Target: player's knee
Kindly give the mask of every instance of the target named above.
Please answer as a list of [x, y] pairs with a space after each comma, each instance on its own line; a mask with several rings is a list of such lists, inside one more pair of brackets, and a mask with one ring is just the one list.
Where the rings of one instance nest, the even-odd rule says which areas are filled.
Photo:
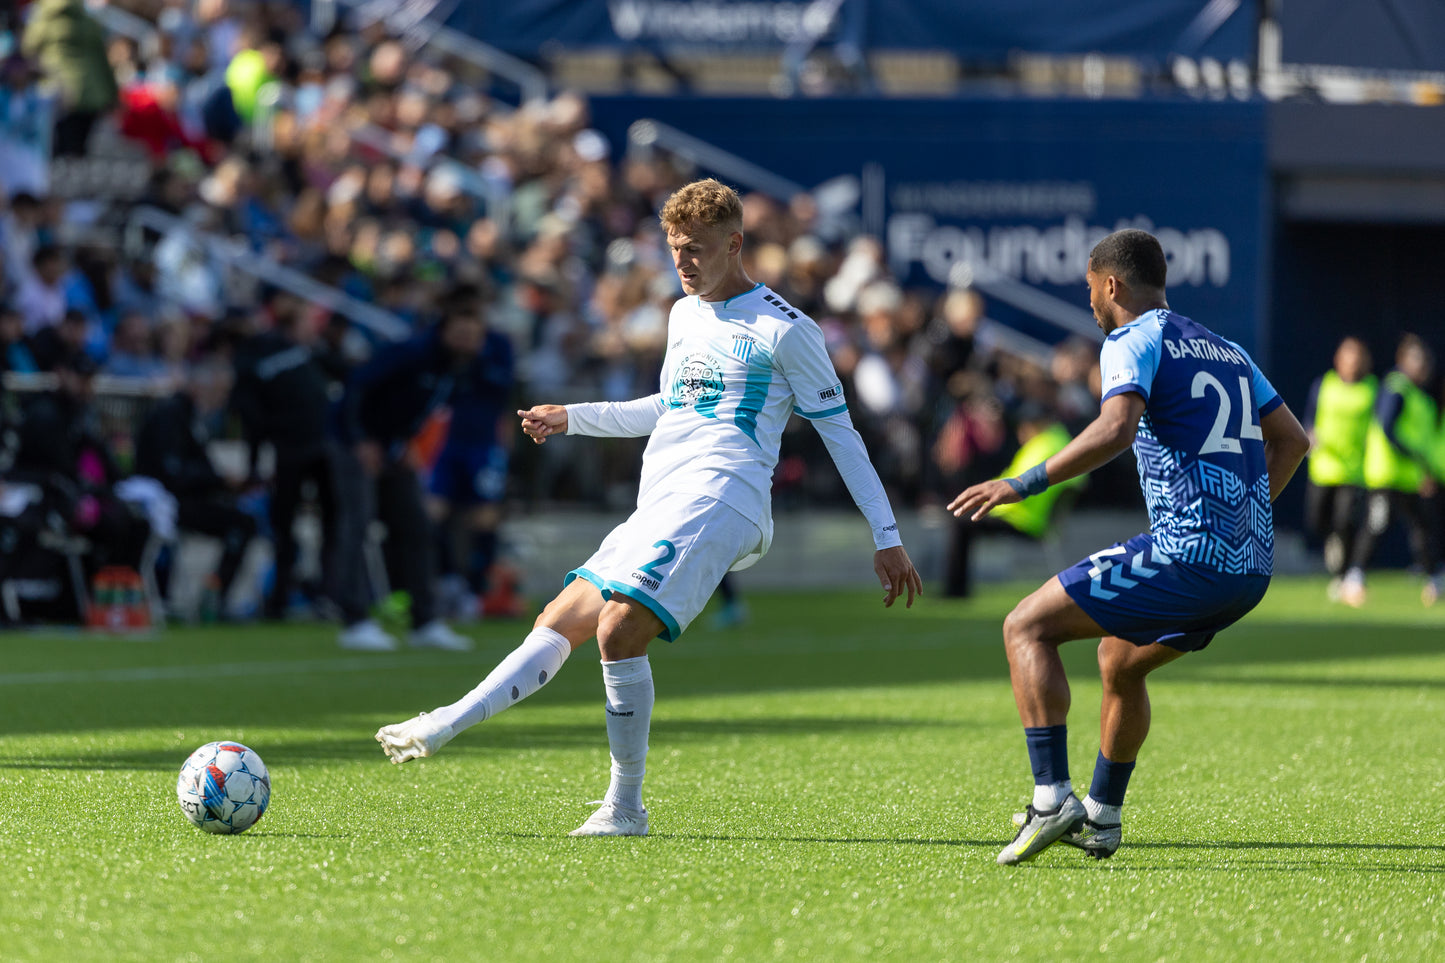
[[1014, 654], [1037, 640], [1037, 633], [1032, 621], [1020, 605], [1014, 608], [1005, 618], [1003, 624], [1003, 633], [1006, 651], [1012, 660]]
[[603, 660], [608, 662], [640, 657], [646, 654], [651, 635], [638, 622], [630, 606], [625, 604], [605, 605], [598, 622], [597, 633], [599, 649]]

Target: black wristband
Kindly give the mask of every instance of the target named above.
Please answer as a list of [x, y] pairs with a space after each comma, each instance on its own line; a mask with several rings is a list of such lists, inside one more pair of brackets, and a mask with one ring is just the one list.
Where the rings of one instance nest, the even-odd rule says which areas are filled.
[[1039, 494], [1046, 490], [1050, 484], [1047, 476], [1046, 463], [1041, 462], [1026, 471], [1019, 477], [1005, 479], [1021, 498]]

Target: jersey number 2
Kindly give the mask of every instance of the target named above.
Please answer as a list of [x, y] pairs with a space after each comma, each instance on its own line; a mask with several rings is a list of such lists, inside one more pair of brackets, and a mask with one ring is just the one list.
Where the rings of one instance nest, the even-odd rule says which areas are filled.
[[653, 547], [663, 549], [662, 554], [650, 562], [639, 566], [639, 570], [654, 578], [662, 578], [656, 570], [662, 565], [669, 563], [676, 557], [677, 551], [673, 543], [668, 540], [658, 540]]
[[1221, 452], [1238, 454], [1242, 452], [1241, 439], [1263, 440], [1262, 429], [1253, 423], [1252, 412], [1253, 407], [1249, 381], [1244, 375], [1238, 378], [1241, 403], [1241, 411], [1238, 438], [1227, 436], [1232, 408], [1232, 399], [1225, 387], [1214, 375], [1201, 370], [1194, 377], [1191, 389], [1191, 397], [1196, 399], [1203, 398], [1208, 388], [1218, 395], [1220, 405], [1211, 429], [1199, 451], [1200, 455]]

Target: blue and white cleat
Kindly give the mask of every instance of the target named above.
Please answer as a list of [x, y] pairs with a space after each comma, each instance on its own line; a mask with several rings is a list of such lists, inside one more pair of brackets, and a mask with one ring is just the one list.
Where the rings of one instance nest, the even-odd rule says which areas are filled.
[[1039, 812], [1031, 805], [1027, 807], [1024, 820], [1014, 840], [1000, 852], [997, 858], [998, 865], [1014, 865], [1031, 860], [1069, 832], [1077, 831], [1087, 818], [1086, 810], [1076, 796], [1069, 794], [1054, 810]]

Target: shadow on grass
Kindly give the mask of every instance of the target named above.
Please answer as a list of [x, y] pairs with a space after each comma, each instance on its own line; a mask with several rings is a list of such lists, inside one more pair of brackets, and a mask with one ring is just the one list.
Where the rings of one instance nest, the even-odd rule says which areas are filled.
[[[653, 736], [674, 743], [760, 736], [772, 737], [878, 733], [881, 738], [905, 730], [965, 730], [963, 722], [940, 719], [883, 717], [802, 716], [661, 720], [653, 725]], [[539, 749], [606, 748], [606, 726], [600, 710], [595, 724], [527, 725], [489, 726], [482, 737], [446, 748], [446, 758], [463, 758]], [[108, 749], [102, 754], [58, 755], [33, 755], [12, 759], [0, 758], [0, 769], [139, 771], [176, 771], [193, 747], [188, 744], [158, 749]], [[387, 763], [369, 728], [358, 727], [356, 738], [302, 740], [265, 744], [250, 742], [272, 771], [285, 767], [371, 760], [381, 765]]]
[[[0, 735], [134, 728], [177, 728], [204, 706], [206, 732], [233, 727], [334, 727], [337, 718], [410, 713], [457, 697], [487, 672], [524, 634], [523, 627], [485, 624], [477, 630], [483, 648], [451, 664], [417, 652], [415, 661], [372, 665], [301, 634], [283, 650], [271, 645], [257, 668], [238, 659], [269, 627], [219, 628], [192, 634], [180, 629], [133, 651], [119, 668], [114, 649], [104, 650], [106, 662], [89, 671], [84, 650], [56, 645], [53, 657], [38, 662], [31, 648], [23, 664], [35, 671], [14, 673], [3, 694]], [[999, 641], [1001, 616], [1016, 589], [1009, 587], [976, 604], [936, 603], [934, 610], [884, 611], [871, 593], [760, 593], [751, 597], [753, 623], [728, 633], [698, 628], [673, 647], [662, 643], [651, 647], [658, 689], [666, 698], [996, 681], [1007, 692], [1008, 667]], [[1445, 688], [1445, 671], [1354, 681], [1322, 663], [1440, 654], [1440, 627], [1355, 619], [1319, 624], [1263, 612], [1224, 632], [1207, 651], [1180, 661], [1159, 674], [1159, 681], [1254, 685], [1409, 688]], [[551, 705], [601, 702], [595, 646], [579, 649], [568, 668], [536, 698]], [[1093, 642], [1084, 639], [1061, 650], [1072, 679], [1097, 679]], [[217, 661], [249, 670], [208, 676], [201, 651], [225, 653]], [[517, 745], [510, 736], [499, 733], [500, 745]]]

